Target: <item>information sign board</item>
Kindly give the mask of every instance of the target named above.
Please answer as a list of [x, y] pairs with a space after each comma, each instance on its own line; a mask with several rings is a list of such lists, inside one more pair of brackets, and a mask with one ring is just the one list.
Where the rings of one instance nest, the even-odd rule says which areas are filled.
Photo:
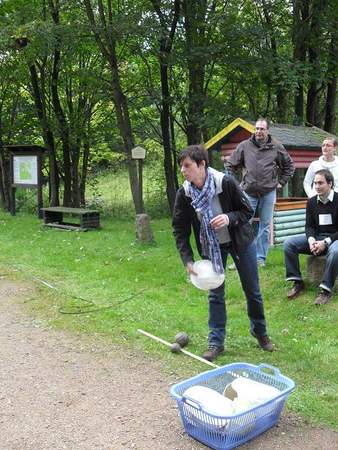
[[17, 184], [37, 186], [38, 184], [38, 157], [35, 155], [23, 156], [13, 156], [13, 180], [14, 184]]

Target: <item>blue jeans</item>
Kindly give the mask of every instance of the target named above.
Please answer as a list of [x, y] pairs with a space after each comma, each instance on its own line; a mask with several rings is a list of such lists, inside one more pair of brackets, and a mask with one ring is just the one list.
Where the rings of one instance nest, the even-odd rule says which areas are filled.
[[256, 197], [246, 194], [254, 211], [254, 215], [258, 210], [259, 224], [258, 231], [256, 239], [257, 253], [257, 260], [260, 261], [265, 262], [268, 251], [270, 240], [270, 226], [272, 219], [273, 215], [274, 205], [276, 201], [276, 190], [274, 190], [260, 197]]
[[[306, 235], [301, 236], [294, 236], [287, 239], [284, 243], [284, 253], [286, 272], [286, 280], [302, 280], [299, 261], [299, 254], [306, 254], [311, 255], [311, 253]], [[338, 273], [338, 241], [334, 241], [329, 247], [326, 253], [326, 261], [325, 268], [320, 287], [329, 291], [331, 291], [334, 286]], [[326, 234], [317, 236], [316, 239], [321, 240], [329, 236]]]
[[[256, 247], [255, 243], [251, 243], [246, 249], [236, 254], [231, 245], [221, 245], [221, 251], [224, 268], [226, 268], [227, 255], [230, 253], [236, 265], [247, 301], [247, 311], [250, 322], [250, 330], [256, 334], [262, 336], [267, 335], [262, 296], [260, 292], [256, 255]], [[225, 286], [224, 283], [219, 287], [209, 291], [208, 300], [209, 298], [209, 331], [208, 342], [209, 346], [215, 346], [220, 347], [224, 345], [226, 324], [227, 318], [225, 300]]]

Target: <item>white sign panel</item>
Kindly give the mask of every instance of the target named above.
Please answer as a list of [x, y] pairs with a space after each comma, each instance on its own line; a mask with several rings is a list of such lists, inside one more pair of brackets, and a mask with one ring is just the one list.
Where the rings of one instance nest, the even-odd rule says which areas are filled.
[[36, 185], [38, 184], [37, 173], [37, 156], [13, 156], [14, 184], [27, 184]]
[[132, 149], [132, 158], [135, 159], [145, 159], [146, 151], [145, 149], [139, 146], [138, 146]]

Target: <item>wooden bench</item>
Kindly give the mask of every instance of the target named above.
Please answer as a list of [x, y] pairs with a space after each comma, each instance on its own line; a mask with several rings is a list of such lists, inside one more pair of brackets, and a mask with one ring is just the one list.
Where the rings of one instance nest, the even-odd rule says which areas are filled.
[[[75, 208], [59, 206], [49, 207], [41, 208], [43, 215], [44, 225], [46, 226], [63, 229], [81, 231], [86, 231], [90, 229], [99, 228], [100, 226], [100, 214], [98, 210], [93, 210], [81, 208]], [[76, 217], [80, 220], [76, 222], [64, 222], [64, 215], [66, 215], [70, 218]]]

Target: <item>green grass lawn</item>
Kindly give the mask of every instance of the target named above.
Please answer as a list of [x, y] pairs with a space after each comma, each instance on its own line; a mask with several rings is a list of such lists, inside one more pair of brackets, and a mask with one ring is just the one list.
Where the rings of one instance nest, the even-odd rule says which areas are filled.
[[[42, 227], [40, 219], [20, 212], [15, 218], [1, 211], [0, 216], [0, 268], [11, 276], [33, 281], [38, 287], [38, 295], [25, 304], [30, 312], [51, 326], [100, 337], [141, 350], [152, 357], [161, 359], [167, 369], [181, 377], [191, 376], [208, 369], [208, 367], [182, 354], [176, 355], [170, 353], [167, 347], [139, 334], [136, 329], [141, 328], [170, 342], [178, 331], [186, 331], [191, 339], [188, 350], [199, 355], [205, 349], [207, 341], [207, 306], [206, 293], [198, 290], [188, 283], [184, 269], [174, 245], [169, 219], [153, 220], [152, 227], [156, 242], [153, 246], [135, 243], [135, 226], [133, 220], [127, 221], [108, 219], [102, 220], [102, 230], [84, 233], [63, 231]], [[221, 365], [233, 362], [266, 363], [277, 367], [296, 382], [297, 388], [287, 401], [287, 407], [311, 422], [336, 428], [338, 370], [337, 327], [337, 294], [327, 306], [317, 307], [313, 305], [317, 287], [309, 285], [307, 291], [292, 303], [286, 300], [287, 285], [284, 281], [283, 252], [277, 248], [270, 251], [267, 266], [260, 270], [262, 292], [264, 296], [269, 333], [279, 351], [269, 354], [258, 349], [254, 339], [250, 337], [245, 302], [236, 271], [226, 273], [228, 320], [226, 352], [217, 362]], [[58, 289], [51, 289], [40, 281], [45, 282]]]

